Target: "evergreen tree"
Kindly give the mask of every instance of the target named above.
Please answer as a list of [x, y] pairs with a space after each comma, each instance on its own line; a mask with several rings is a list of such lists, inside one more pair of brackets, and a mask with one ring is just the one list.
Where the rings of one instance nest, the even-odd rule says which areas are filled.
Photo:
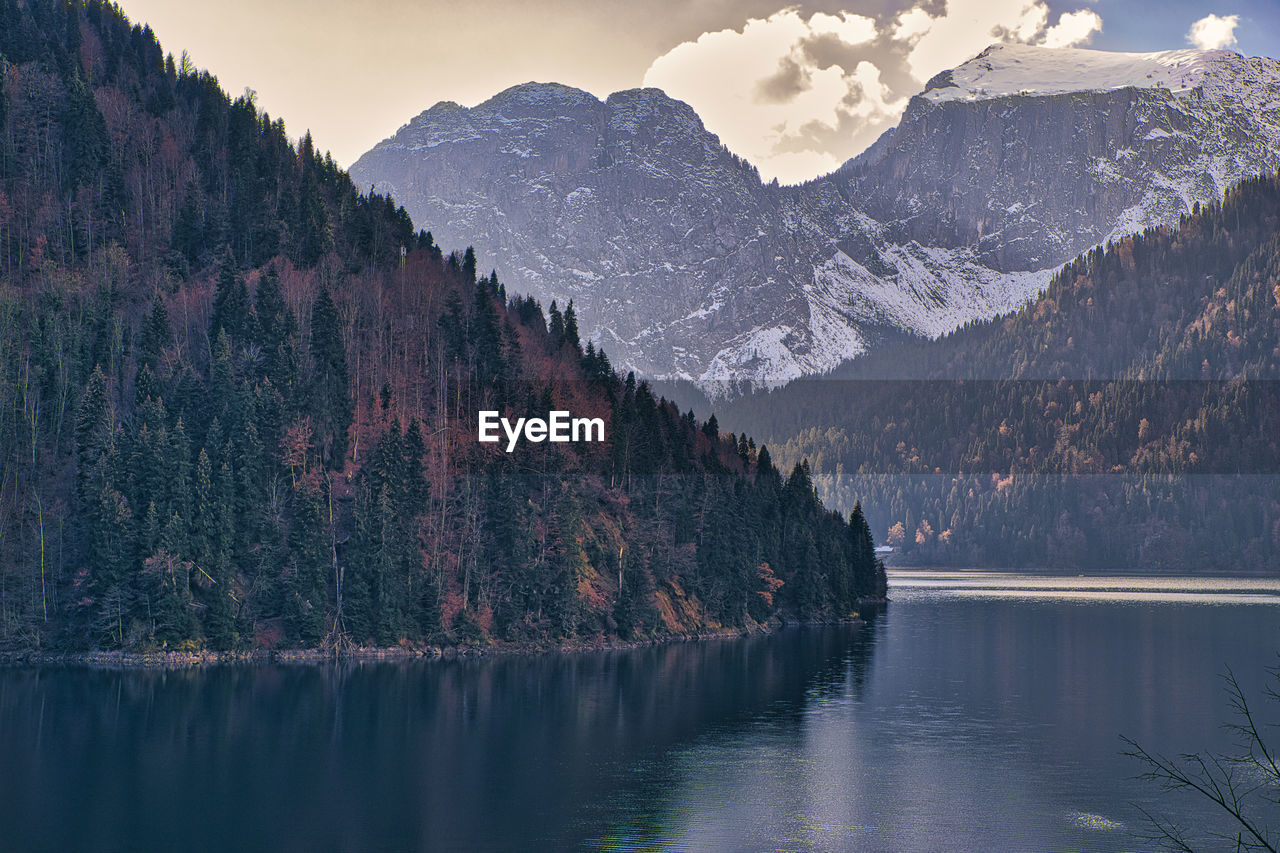
[[208, 527], [211, 535], [208, 561], [203, 577], [208, 582], [204, 597], [207, 602], [207, 612], [204, 622], [208, 639], [215, 649], [232, 649], [239, 639], [235, 623], [235, 611], [233, 558], [235, 546], [235, 488], [232, 467], [228, 461], [223, 461], [219, 468], [213, 491], [213, 521]]
[[[160, 377], [161, 354], [172, 342], [172, 332], [167, 310], [162, 297], [158, 293], [153, 300], [151, 312], [143, 323], [138, 349], [138, 359], [139, 367], [147, 367], [155, 377]], [[139, 399], [144, 399], [152, 394], [144, 394], [141, 387], [138, 392]]]
[[210, 326], [210, 342], [216, 342], [221, 332], [225, 332], [229, 338], [238, 341], [245, 341], [250, 339], [251, 326], [250, 301], [243, 277], [238, 274], [234, 255], [228, 247], [224, 252], [213, 303], [213, 311]]
[[504, 398], [500, 382], [505, 372], [501, 328], [492, 293], [483, 283], [475, 286], [472, 323], [471, 327], [474, 361], [477, 383], [480, 387], [493, 386], [497, 396], [495, 403], [500, 406]]
[[290, 536], [290, 570], [286, 619], [291, 637], [303, 646], [316, 647], [325, 635], [328, 604], [326, 589], [326, 574], [330, 564], [330, 534], [326, 508], [326, 496], [321, 485], [304, 481], [295, 492], [293, 526]]
[[255, 292], [254, 311], [256, 319], [257, 341], [262, 351], [264, 373], [277, 388], [285, 389], [285, 393], [291, 394], [296, 382], [296, 358], [293, 348], [294, 337], [297, 332], [297, 322], [292, 311], [285, 302], [279, 284], [279, 276], [273, 266], [263, 276]]
[[563, 343], [565, 339], [566, 330], [564, 318], [559, 309], [555, 300], [552, 300], [549, 310], [549, 336], [552, 349], [558, 349]]
[[570, 301], [563, 315], [564, 333], [564, 340], [575, 350], [580, 352], [582, 348], [579, 333], [577, 318], [572, 299]]
[[313, 268], [333, 246], [333, 236], [330, 230], [331, 223], [328, 209], [325, 203], [317, 167], [314, 143], [308, 131], [299, 144], [299, 157], [302, 167], [299, 189], [298, 219], [295, 231], [298, 236], [294, 257], [302, 268]]
[[775, 469], [773, 468], [771, 456], [766, 446], [761, 445], [757, 458], [757, 471], [759, 475], [768, 475], [774, 473]]
[[78, 187], [92, 182], [107, 162], [109, 137], [105, 121], [97, 106], [93, 93], [79, 75], [75, 74], [68, 80], [61, 118], [63, 135], [67, 144], [65, 177], [67, 190], [73, 191]]
[[199, 264], [206, 249], [203, 224], [198, 198], [200, 189], [189, 183], [179, 208], [172, 232], [172, 247], [187, 263], [189, 267]]
[[473, 247], [468, 246], [464, 253], [461, 266], [461, 272], [464, 284], [472, 285], [476, 284], [477, 274], [477, 262], [475, 253]]
[[[83, 393], [76, 421], [75, 433], [77, 449], [77, 491], [82, 503], [87, 504], [97, 501], [105, 482], [105, 477], [99, 466], [99, 461], [106, 450], [110, 440], [109, 410], [106, 389], [106, 378], [100, 366], [95, 366]], [[99, 475], [99, 479], [94, 478], [95, 472]]]
[[342, 469], [347, 450], [348, 434], [353, 418], [353, 407], [349, 390], [349, 379], [345, 347], [340, 334], [337, 311], [327, 287], [322, 287], [313, 303], [311, 324], [311, 351], [314, 363], [313, 394], [313, 414], [317, 423], [321, 428], [321, 444], [327, 465], [335, 470]]

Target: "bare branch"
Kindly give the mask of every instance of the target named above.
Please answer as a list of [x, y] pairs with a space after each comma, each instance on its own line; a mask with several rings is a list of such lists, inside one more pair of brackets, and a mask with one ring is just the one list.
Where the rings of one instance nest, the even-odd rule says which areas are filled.
[[1135, 806], [1151, 826], [1153, 831], [1149, 834], [1136, 834], [1142, 840], [1157, 844], [1166, 849], [1178, 853], [1198, 853], [1195, 849], [1191, 847], [1185, 836], [1185, 830], [1170, 821], [1163, 820], [1140, 806]]
[[[1253, 797], [1266, 789], [1275, 787], [1280, 775], [1274, 754], [1266, 745], [1243, 691], [1233, 672], [1229, 669], [1224, 677], [1235, 722], [1225, 727], [1239, 736], [1241, 755], [1224, 755], [1197, 753], [1182, 754], [1177, 761], [1149, 751], [1132, 739], [1122, 735], [1121, 740], [1130, 748], [1123, 754], [1142, 763], [1147, 768], [1138, 778], [1158, 783], [1166, 791], [1190, 790], [1216, 805], [1229, 816], [1236, 829], [1233, 833], [1208, 833], [1210, 837], [1230, 845], [1237, 851], [1266, 851], [1277, 853], [1269, 828], [1247, 809], [1256, 800], [1277, 801], [1273, 791], [1267, 797]], [[1157, 817], [1138, 807], [1153, 829], [1153, 835], [1144, 837], [1171, 850], [1188, 852], [1193, 849], [1184, 830], [1171, 822]], [[1263, 782], [1253, 781], [1254, 770], [1260, 771], [1265, 778]], [[1266, 695], [1280, 698], [1270, 686]]]

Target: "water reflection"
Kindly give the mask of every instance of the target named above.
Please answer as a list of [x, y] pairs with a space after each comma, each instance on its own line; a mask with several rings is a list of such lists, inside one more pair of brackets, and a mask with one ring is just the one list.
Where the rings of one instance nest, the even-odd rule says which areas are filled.
[[774, 726], [767, 716], [729, 737], [709, 738], [679, 751], [682, 818], [667, 841], [668, 849], [908, 851], [955, 850], [1131, 850], [1143, 823], [1137, 807], [1169, 811], [1191, 825], [1210, 826], [1217, 816], [1212, 808], [1189, 798], [1162, 800], [1159, 792], [1132, 778], [1137, 771], [1120, 753], [1119, 732], [1168, 753], [1227, 746], [1227, 735], [1217, 726], [1229, 713], [1219, 678], [1226, 664], [1247, 675], [1255, 696], [1280, 644], [1274, 607], [1145, 604], [1139, 598], [1086, 602], [1071, 598], [1013, 601], [935, 590], [926, 595], [900, 594], [876, 627], [877, 649], [861, 689], [810, 703], [801, 727]]
[[622, 797], [633, 805], [623, 818], [637, 836], [659, 843], [679, 792], [666, 782], [668, 752], [711, 732], [737, 730], [763, 714], [799, 719], [811, 699], [844, 687], [848, 670], [863, 671], [872, 646], [863, 630], [791, 630], [775, 638], [678, 644], [625, 653], [329, 667], [233, 667], [165, 673], [58, 670], [0, 671], [0, 837], [14, 850], [252, 849], [289, 851], [567, 848], [606, 836], [619, 816], [609, 805]]
[[[1280, 643], [1276, 606], [1234, 603], [1232, 596], [1273, 595], [1272, 587], [1122, 578], [1093, 583], [1033, 576], [988, 578], [984, 589], [1037, 593], [1017, 599], [988, 594], [969, 574], [951, 584], [895, 585], [893, 605], [869, 627], [788, 630], [771, 638], [684, 644], [612, 654], [323, 667], [229, 667], [177, 673], [124, 673], [63, 669], [0, 671], [0, 847], [7, 851], [250, 850], [311, 851], [513, 850], [528, 849], [770, 851], [1133, 850], [1138, 806], [1156, 806], [1159, 793], [1131, 778], [1138, 770], [1120, 755], [1122, 732], [1163, 753], [1225, 746], [1227, 705], [1217, 677], [1230, 664], [1254, 694]], [[1168, 803], [1189, 823], [1214, 817], [1189, 799]], [[1209, 596], [1190, 600], [1143, 600], [1148, 594]]]

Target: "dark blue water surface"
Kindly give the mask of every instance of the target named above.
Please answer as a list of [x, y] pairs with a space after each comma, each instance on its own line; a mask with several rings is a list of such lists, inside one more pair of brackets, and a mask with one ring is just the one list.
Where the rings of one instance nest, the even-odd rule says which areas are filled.
[[913, 573], [895, 575], [891, 607], [867, 627], [793, 628], [767, 638], [688, 643], [616, 653], [322, 666], [228, 666], [176, 672], [119, 672], [78, 668], [0, 669], [0, 851], [270, 850], [275, 851], [560, 850], [574, 849], [964, 851], [1145, 849], [1137, 804], [1207, 826], [1213, 811], [1188, 798], [1169, 799], [1133, 776], [1141, 769], [1122, 755], [1121, 732], [1168, 754], [1227, 745], [1228, 705], [1218, 677], [1229, 664], [1255, 694], [1280, 647], [1280, 591], [1273, 583], [1103, 581]]

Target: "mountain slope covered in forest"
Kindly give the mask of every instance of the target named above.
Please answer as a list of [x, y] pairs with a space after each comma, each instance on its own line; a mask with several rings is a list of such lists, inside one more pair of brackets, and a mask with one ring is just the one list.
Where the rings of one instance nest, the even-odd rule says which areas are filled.
[[1136, 567], [1196, 571], [1248, 570], [1274, 572], [1280, 546], [1280, 180], [1271, 175], [1244, 181], [1216, 205], [1082, 256], [1065, 267], [1038, 301], [1007, 317], [972, 325], [938, 341], [905, 344], [860, 358], [827, 375], [735, 401], [718, 410], [724, 423], [766, 437], [784, 458], [808, 456], [823, 495], [830, 502], [866, 500], [875, 532], [890, 538], [909, 561], [957, 565], [1047, 565], [1074, 568]]
[[[508, 295], [496, 276], [478, 272], [473, 251], [446, 253], [387, 195], [365, 194], [306, 136], [297, 144], [247, 96], [231, 100], [212, 76], [166, 55], [148, 28], [132, 25], [107, 2], [0, 2], [0, 648], [238, 649], [506, 642], [536, 644], [573, 638], [652, 637], [793, 618], [847, 617], [862, 599], [883, 596], [884, 578], [860, 512], [847, 519], [823, 509], [803, 465], [781, 473], [752, 441], [699, 422], [612, 369], [605, 354], [580, 341], [575, 310]], [[478, 410], [519, 417], [561, 409], [606, 421], [605, 442], [525, 445], [511, 452], [477, 442]]]

